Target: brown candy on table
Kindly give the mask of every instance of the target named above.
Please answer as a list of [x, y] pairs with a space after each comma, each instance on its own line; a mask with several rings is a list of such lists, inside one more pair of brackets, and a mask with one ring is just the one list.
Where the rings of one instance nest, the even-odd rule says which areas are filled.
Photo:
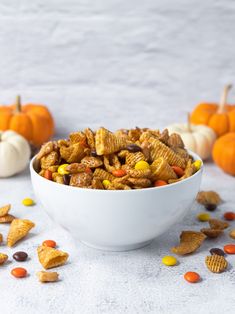
[[217, 207], [217, 205], [215, 204], [209, 203], [205, 205], [205, 208], [209, 211], [214, 211]]
[[210, 249], [210, 251], [211, 255], [215, 255], [224, 256], [225, 254], [223, 250], [219, 248], [214, 248]]
[[28, 255], [27, 253], [22, 251], [17, 251], [19, 252], [15, 252], [13, 255], [13, 257], [16, 261], [21, 262], [26, 261], [27, 257], [28, 259]]

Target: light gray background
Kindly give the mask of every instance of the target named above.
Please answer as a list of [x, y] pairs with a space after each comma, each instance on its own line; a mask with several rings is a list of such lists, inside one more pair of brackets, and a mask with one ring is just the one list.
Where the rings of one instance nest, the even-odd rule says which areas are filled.
[[[235, 66], [235, 2], [231, 0], [224, 1], [212, 0], [201, 1], [195, 0], [88, 0], [0, 0], [0, 103], [12, 103], [16, 93], [21, 93], [23, 100], [45, 103], [50, 107], [56, 119], [58, 132], [62, 134], [86, 126], [96, 127], [104, 125], [113, 129], [120, 127], [141, 126], [163, 127], [172, 122], [184, 120], [187, 112], [191, 110], [196, 103], [202, 100], [218, 100], [223, 83], [234, 82]], [[235, 102], [235, 94], [230, 98]]]

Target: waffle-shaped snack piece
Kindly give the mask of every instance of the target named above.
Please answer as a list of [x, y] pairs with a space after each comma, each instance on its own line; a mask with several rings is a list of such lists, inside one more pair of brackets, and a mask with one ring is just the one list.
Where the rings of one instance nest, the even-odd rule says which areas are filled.
[[66, 162], [71, 163], [80, 162], [85, 155], [86, 155], [86, 151], [84, 147], [81, 143], [76, 143], [74, 144], [73, 144], [68, 147], [62, 146], [60, 149], [60, 154], [61, 156]]
[[15, 218], [16, 217], [10, 214], [6, 214], [5, 216], [0, 217], [0, 223], [11, 223]]
[[4, 254], [5, 253], [0, 253], [0, 265], [4, 264], [8, 259], [8, 255]]
[[180, 236], [180, 244], [177, 246], [172, 248], [171, 251], [176, 254], [180, 255], [184, 255], [192, 253], [198, 249], [206, 238], [206, 234], [205, 236], [202, 232], [192, 231], [182, 231], [181, 235]]
[[8, 214], [8, 213], [11, 208], [11, 204], [6, 204], [8, 205], [5, 205], [1, 207], [0, 208], [0, 217], [2, 217]]
[[10, 227], [7, 238], [7, 246], [10, 247], [11, 247], [17, 242], [26, 236], [29, 232], [35, 225], [32, 221], [25, 219], [14, 219], [11, 224]]
[[42, 245], [37, 248], [38, 257], [39, 261], [44, 268], [47, 269], [48, 269], [64, 265], [66, 262], [69, 256], [68, 253], [49, 247]]
[[117, 152], [122, 149], [128, 144], [128, 140], [127, 139], [123, 137], [119, 137], [104, 128], [101, 128], [96, 131], [95, 141], [96, 151], [98, 155], [102, 155], [111, 154]]
[[166, 181], [166, 182], [171, 179], [177, 179], [177, 176], [174, 171], [168, 163], [163, 157], [160, 157], [153, 161], [153, 162], [150, 167], [153, 175], [153, 179], [156, 180], [160, 179]]
[[152, 161], [156, 160], [157, 158], [162, 157], [171, 165], [179, 166], [180, 167], [184, 169], [186, 165], [185, 160], [177, 154], [171, 149], [166, 145], [163, 143], [158, 139], [150, 138], [149, 140], [151, 144], [151, 151], [150, 156]]
[[216, 273], [220, 273], [224, 271], [227, 268], [228, 264], [228, 263], [224, 257], [216, 254], [209, 256], [206, 257], [205, 262], [207, 267], [211, 272]]

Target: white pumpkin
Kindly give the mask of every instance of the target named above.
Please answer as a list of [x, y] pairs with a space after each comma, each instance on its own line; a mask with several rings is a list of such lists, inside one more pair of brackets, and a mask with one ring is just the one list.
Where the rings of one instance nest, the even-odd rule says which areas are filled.
[[24, 170], [29, 162], [30, 154], [30, 147], [27, 141], [20, 135], [13, 131], [9, 131], [1, 132], [0, 130], [0, 177], [8, 177], [18, 173]]
[[169, 134], [176, 133], [178, 133], [181, 137], [184, 143], [186, 148], [196, 153], [197, 154], [204, 160], [208, 159], [211, 156], [212, 150], [213, 145], [216, 139], [216, 135], [214, 131], [210, 128], [206, 126], [202, 125], [194, 125], [187, 123], [189, 124], [174, 124], [169, 126], [168, 128]]

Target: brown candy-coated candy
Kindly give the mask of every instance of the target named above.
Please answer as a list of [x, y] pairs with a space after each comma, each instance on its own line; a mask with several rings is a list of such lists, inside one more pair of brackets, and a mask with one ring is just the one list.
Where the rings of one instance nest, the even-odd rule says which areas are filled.
[[21, 262], [25, 261], [28, 257], [28, 254], [27, 253], [22, 251], [19, 251], [15, 253], [14, 252], [13, 257], [16, 261]]

